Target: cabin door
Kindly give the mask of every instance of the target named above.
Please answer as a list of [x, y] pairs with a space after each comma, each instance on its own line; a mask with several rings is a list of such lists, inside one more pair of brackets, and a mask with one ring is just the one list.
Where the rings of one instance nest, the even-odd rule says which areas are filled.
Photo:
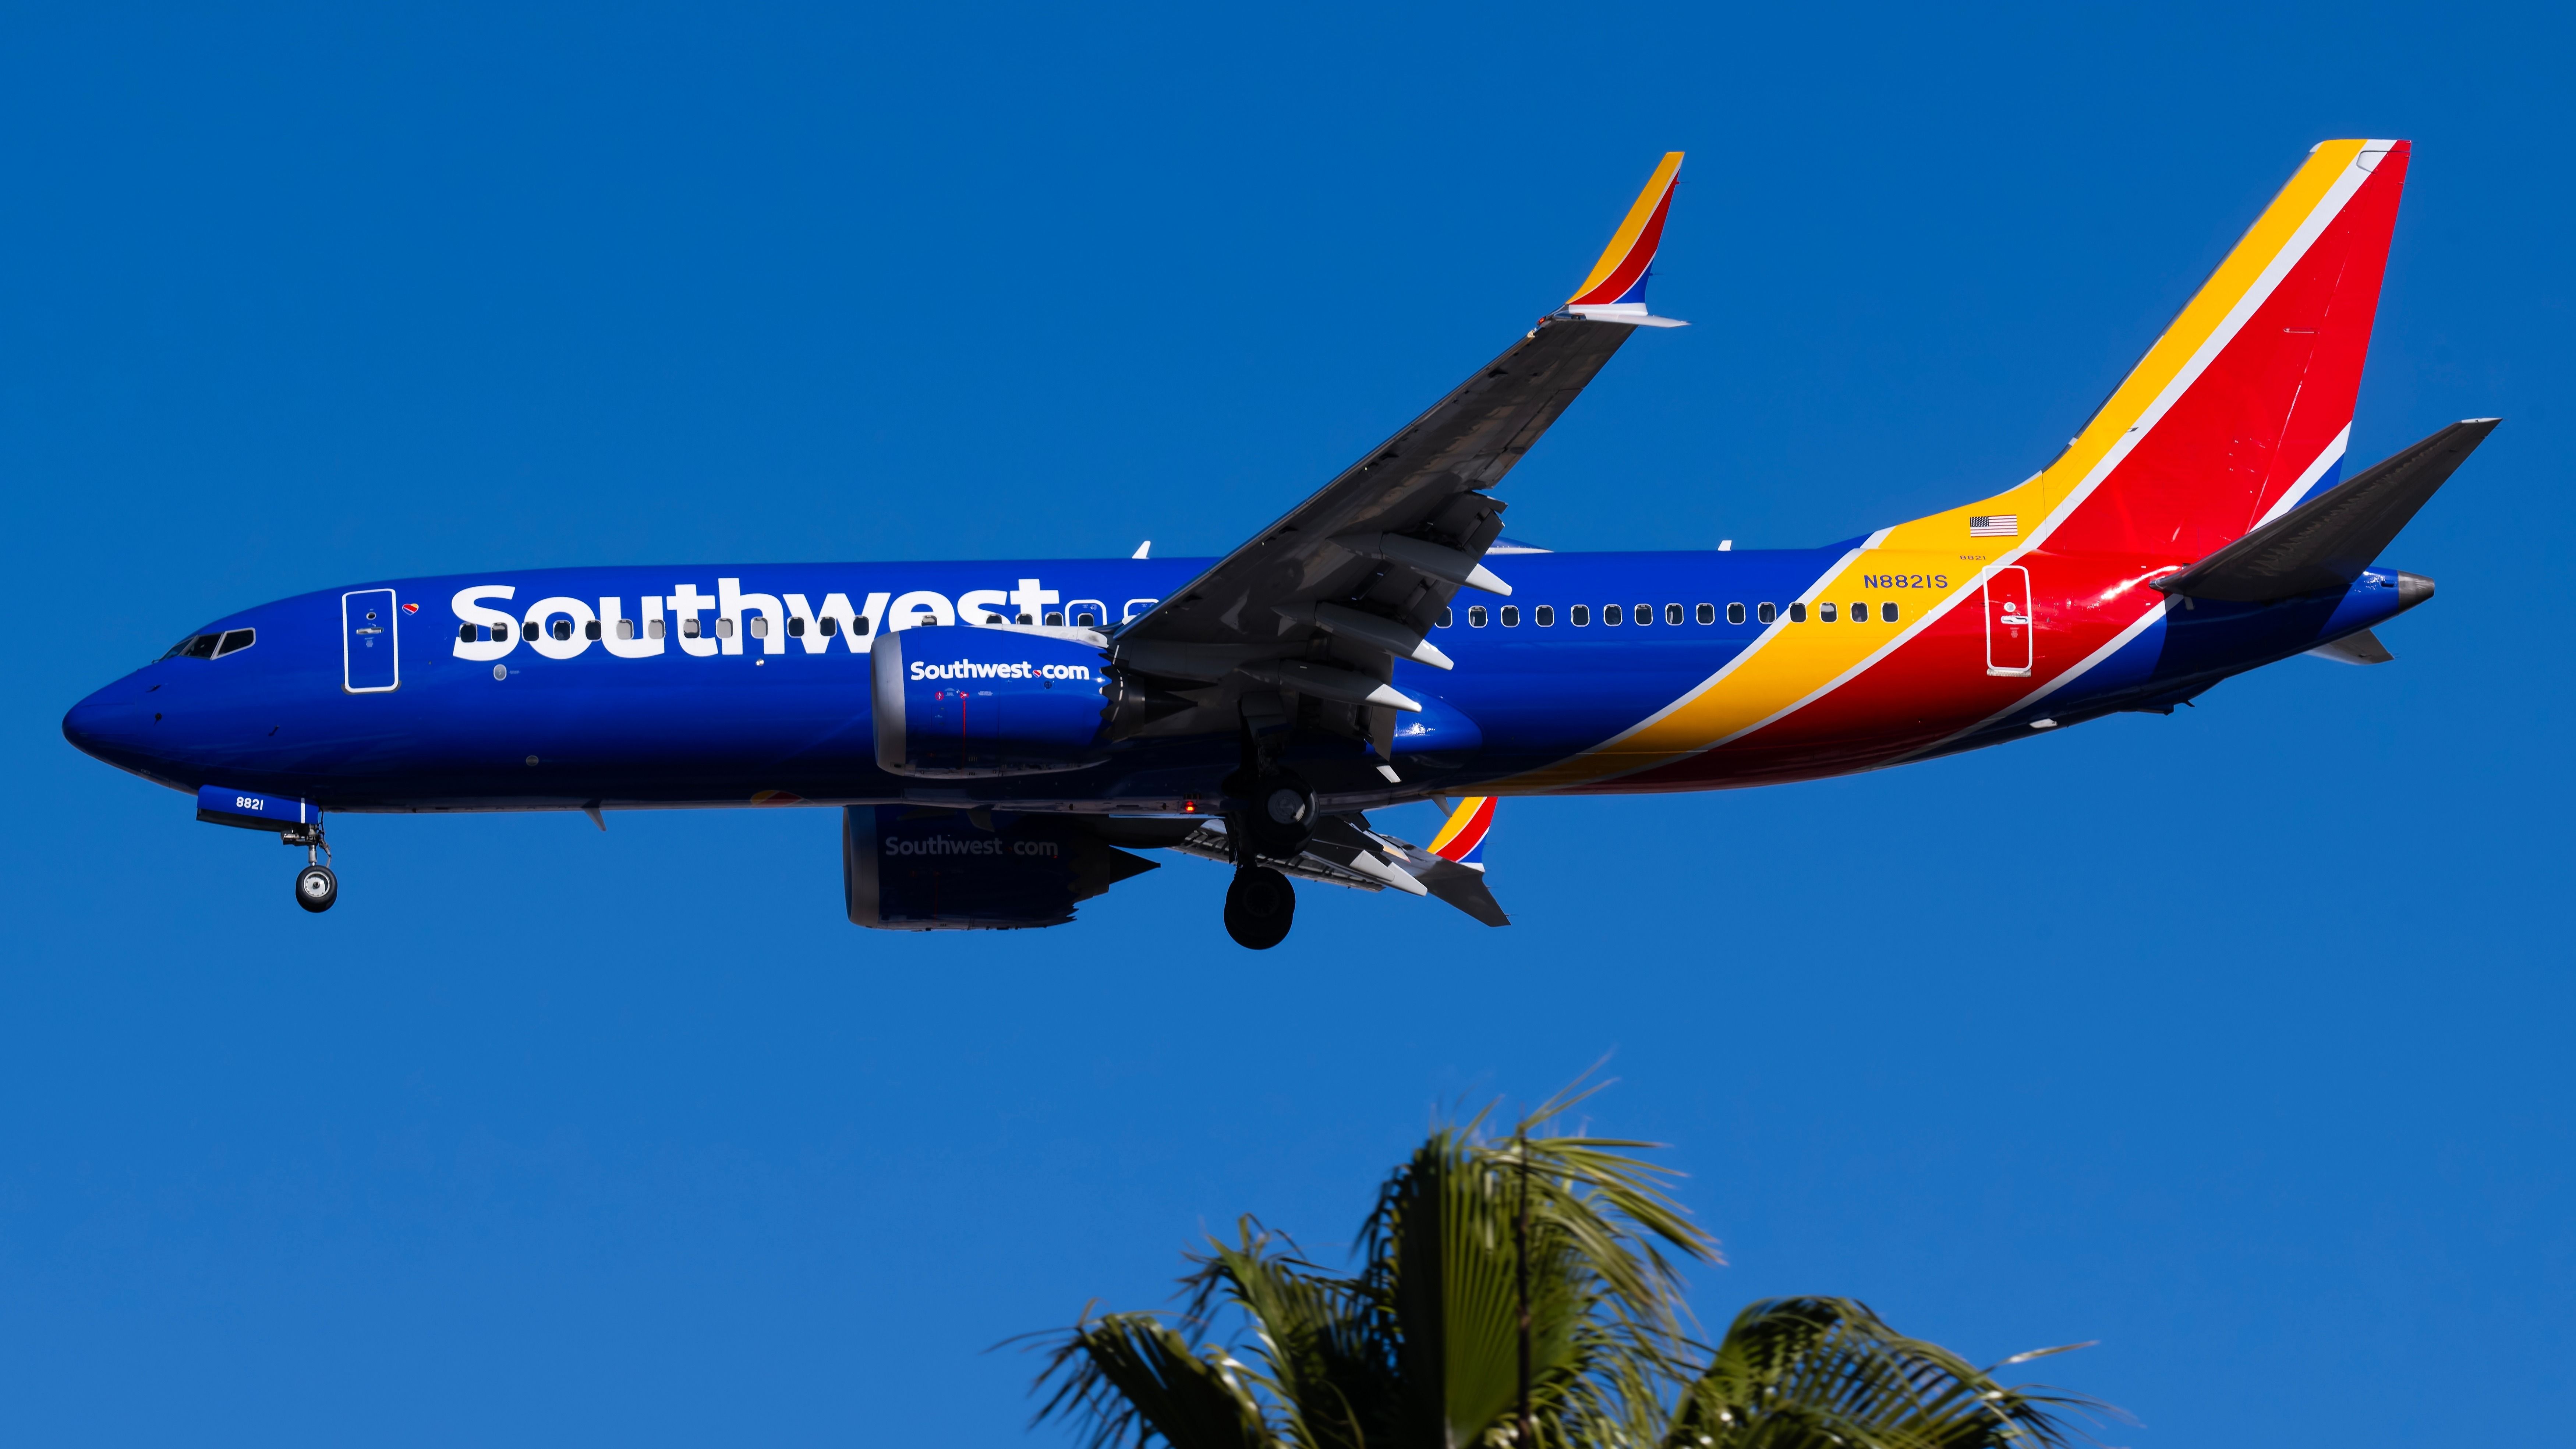
[[343, 596], [344, 688], [351, 693], [382, 692], [394, 690], [399, 684], [396, 593], [390, 589], [354, 591]]
[[2032, 673], [2033, 651], [2030, 580], [2026, 568], [2016, 565], [1996, 569], [1983, 587], [1988, 675], [2027, 676]]

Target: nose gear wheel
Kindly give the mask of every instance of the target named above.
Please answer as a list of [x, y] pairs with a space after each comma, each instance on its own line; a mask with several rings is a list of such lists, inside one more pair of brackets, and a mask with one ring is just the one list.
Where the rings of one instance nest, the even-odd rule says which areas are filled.
[[337, 878], [329, 867], [317, 863], [309, 865], [298, 872], [295, 881], [295, 897], [298, 905], [308, 912], [317, 914], [328, 910], [337, 901]]

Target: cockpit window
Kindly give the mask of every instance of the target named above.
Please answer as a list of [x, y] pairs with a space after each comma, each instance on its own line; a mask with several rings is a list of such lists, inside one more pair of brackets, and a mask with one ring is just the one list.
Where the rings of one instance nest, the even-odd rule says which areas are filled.
[[183, 652], [186, 657], [201, 659], [211, 659], [222, 637], [217, 634], [202, 634], [194, 637], [188, 641]]
[[224, 657], [249, 647], [255, 642], [255, 630], [245, 628], [228, 631], [223, 635], [215, 653], [215, 657]]

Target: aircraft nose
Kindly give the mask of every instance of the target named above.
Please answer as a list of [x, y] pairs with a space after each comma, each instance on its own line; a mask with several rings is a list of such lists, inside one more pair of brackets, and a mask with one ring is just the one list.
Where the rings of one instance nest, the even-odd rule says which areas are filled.
[[64, 717], [61, 728], [67, 741], [90, 756], [114, 763], [143, 754], [153, 716], [127, 681], [120, 681], [77, 702]]

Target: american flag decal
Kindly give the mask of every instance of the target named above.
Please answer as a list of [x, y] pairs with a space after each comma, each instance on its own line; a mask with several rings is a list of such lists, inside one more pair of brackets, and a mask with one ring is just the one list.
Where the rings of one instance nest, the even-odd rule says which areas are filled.
[[1967, 520], [1969, 536], [2018, 536], [2018, 515], [2006, 514], [2002, 515], [1970, 515]]

